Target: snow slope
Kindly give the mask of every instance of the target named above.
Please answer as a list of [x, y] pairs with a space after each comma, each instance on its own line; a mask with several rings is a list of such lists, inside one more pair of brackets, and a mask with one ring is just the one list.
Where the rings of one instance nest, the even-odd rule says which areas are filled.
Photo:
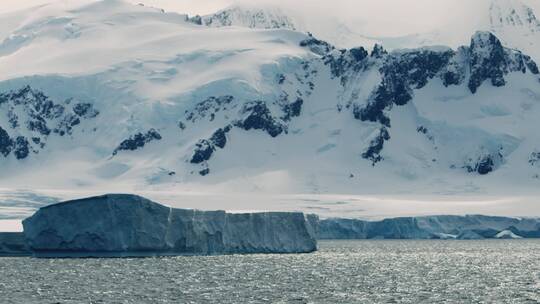
[[540, 100], [538, 69], [531, 58], [517, 50], [505, 48], [495, 35], [478, 31], [462, 48], [432, 47], [387, 51], [381, 47], [340, 50], [325, 42], [289, 27], [200, 26], [191, 17], [116, 0], [63, 2], [0, 16], [9, 25], [2, 29], [0, 41], [0, 179], [3, 188], [63, 190], [70, 189], [78, 193], [162, 191], [204, 193], [218, 196], [225, 193], [308, 194], [394, 195], [403, 197], [476, 196], [525, 197], [524, 201], [538, 194], [540, 167], [540, 135], [536, 131]]

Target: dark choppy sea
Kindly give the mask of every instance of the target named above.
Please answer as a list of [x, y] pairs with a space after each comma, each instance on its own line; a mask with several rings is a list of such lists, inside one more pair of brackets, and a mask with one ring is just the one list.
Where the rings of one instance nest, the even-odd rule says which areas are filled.
[[290, 255], [244, 255], [123, 259], [62, 259], [0, 258], [0, 303], [244, 303], [540, 303], [540, 240], [441, 241], [328, 241], [320, 242], [320, 251], [312, 254]]

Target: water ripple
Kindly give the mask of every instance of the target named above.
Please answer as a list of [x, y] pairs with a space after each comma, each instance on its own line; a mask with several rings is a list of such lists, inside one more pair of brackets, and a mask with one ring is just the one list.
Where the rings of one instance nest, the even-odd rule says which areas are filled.
[[0, 298], [3, 303], [258, 303], [540, 303], [540, 240], [490, 240], [483, 241], [321, 241], [321, 250], [313, 254], [289, 255], [243, 255], [125, 259], [56, 259], [0, 258]]

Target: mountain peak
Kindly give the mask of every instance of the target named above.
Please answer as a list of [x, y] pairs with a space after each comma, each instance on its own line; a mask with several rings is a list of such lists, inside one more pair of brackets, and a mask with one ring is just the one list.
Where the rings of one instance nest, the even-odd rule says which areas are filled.
[[270, 6], [264, 7], [259, 7], [248, 5], [235, 5], [229, 7], [214, 14], [204, 16], [200, 18], [200, 24], [202, 24], [213, 27], [236, 26], [265, 29], [281, 29], [298, 30], [297, 26], [294, 21], [279, 8]]

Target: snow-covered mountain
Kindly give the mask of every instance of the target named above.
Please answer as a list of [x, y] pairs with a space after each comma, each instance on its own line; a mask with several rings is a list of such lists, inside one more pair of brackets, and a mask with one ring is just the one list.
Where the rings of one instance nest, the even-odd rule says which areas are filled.
[[269, 7], [261, 8], [254, 6], [255, 7], [250, 7], [235, 5], [236, 6], [229, 7], [214, 14], [203, 16], [195, 16], [188, 19], [193, 23], [214, 27], [235, 26], [264, 29], [284, 29], [295, 30], [300, 29], [290, 17], [277, 7]]
[[[456, 48], [466, 43], [477, 30], [494, 32], [505, 46], [521, 50], [538, 60], [540, 56], [540, 22], [536, 17], [534, 9], [528, 5], [530, 1], [518, 0], [481, 0], [471, 4], [452, 1], [456, 3], [441, 2], [454, 11], [439, 24], [424, 28], [420, 31], [409, 33], [404, 28], [402, 35], [385, 36], [364, 25], [376, 23], [377, 14], [366, 15], [364, 13], [356, 23], [342, 20], [330, 13], [312, 15], [294, 5], [289, 5], [282, 3], [272, 5], [266, 4], [237, 4], [210, 15], [189, 17], [189, 20], [197, 24], [217, 27], [232, 26], [265, 29], [286, 29], [313, 33], [318, 37], [333, 44], [340, 48], [350, 48], [360, 45], [370, 48], [375, 44], [383, 44], [388, 49], [416, 48], [420, 46], [447, 45]], [[409, 18], [422, 18], [426, 16], [418, 15]], [[399, 27], [395, 23], [387, 26]], [[397, 3], [396, 9], [402, 7]]]
[[273, 27], [274, 14], [254, 19], [238, 12], [225, 18], [201, 17], [201, 24], [246, 25], [242, 26], [200, 26], [187, 16], [114, 0], [53, 4], [1, 16], [8, 26], [1, 34], [0, 55], [0, 178], [6, 187], [98, 188], [113, 184], [122, 189], [221, 189], [225, 191], [315, 193], [499, 193], [503, 192], [536, 193], [540, 174], [540, 135], [536, 130], [540, 109], [539, 70], [533, 59], [519, 50], [506, 48], [496, 35], [488, 31], [477, 31], [467, 44], [456, 49], [435, 47], [388, 51], [382, 46], [341, 49], [298, 30], [294, 23]]

